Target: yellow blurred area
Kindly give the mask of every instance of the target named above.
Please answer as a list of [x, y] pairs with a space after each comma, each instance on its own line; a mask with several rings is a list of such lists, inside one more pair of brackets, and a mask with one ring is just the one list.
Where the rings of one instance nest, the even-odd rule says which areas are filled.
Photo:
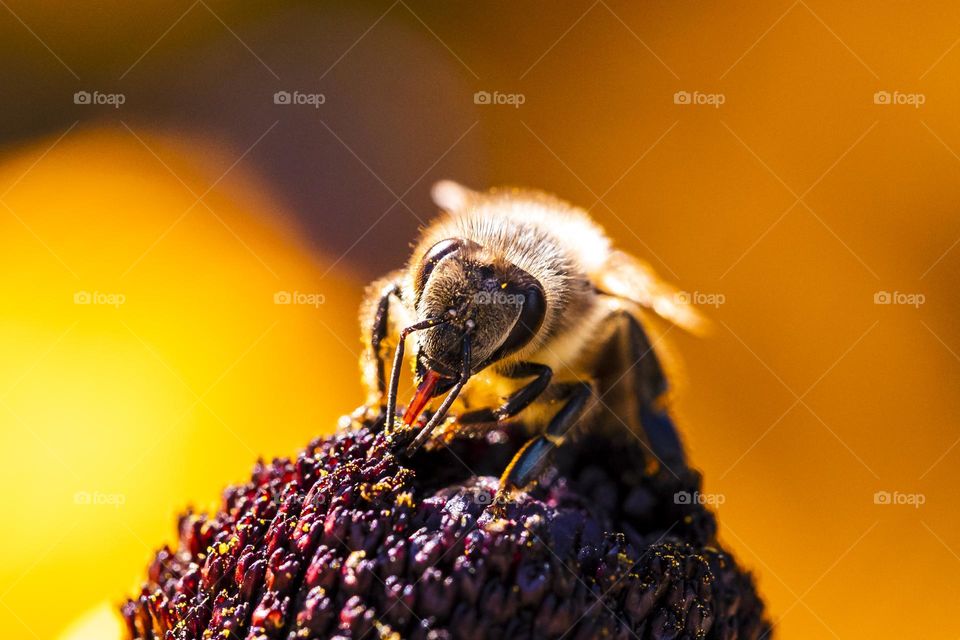
[[108, 640], [121, 637], [124, 632], [124, 626], [117, 614], [116, 607], [109, 603], [105, 603], [92, 609], [73, 623], [59, 636], [60, 640]]
[[[161, 137], [117, 128], [74, 132], [58, 143], [47, 139], [13, 153], [0, 166], [0, 185], [8, 208], [0, 212], [0, 301], [0, 447], [8, 453], [0, 471], [7, 524], [0, 531], [3, 628], [19, 637], [49, 637], [73, 617], [102, 600], [133, 592], [152, 550], [173, 537], [176, 515], [188, 503], [211, 508], [224, 484], [244, 480], [257, 456], [288, 455], [358, 403], [355, 317], [341, 311], [358, 305], [358, 284], [338, 276], [318, 277], [324, 270], [239, 167], [225, 173], [236, 157], [194, 147], [189, 154]], [[276, 292], [315, 294], [318, 305], [273, 303]], [[198, 203], [198, 197], [222, 177], [217, 189]], [[187, 158], [209, 157], [203, 166]]]

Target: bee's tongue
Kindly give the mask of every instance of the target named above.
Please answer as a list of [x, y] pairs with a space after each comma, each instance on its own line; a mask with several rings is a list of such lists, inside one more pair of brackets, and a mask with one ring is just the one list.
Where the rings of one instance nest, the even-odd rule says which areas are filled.
[[443, 376], [435, 371], [428, 369], [425, 374], [423, 380], [419, 386], [414, 397], [408, 405], [402, 419], [403, 424], [408, 427], [416, 422], [419, 416], [433, 396], [436, 386]]

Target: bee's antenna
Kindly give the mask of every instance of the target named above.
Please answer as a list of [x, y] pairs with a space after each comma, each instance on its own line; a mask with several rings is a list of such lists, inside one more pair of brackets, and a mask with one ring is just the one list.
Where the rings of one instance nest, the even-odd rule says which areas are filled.
[[471, 376], [471, 347], [470, 336], [468, 333], [464, 338], [462, 360], [463, 366], [460, 378], [444, 399], [440, 406], [431, 418], [406, 449], [405, 453], [409, 456], [414, 454], [429, 438], [432, 432], [444, 418], [455, 400]]
[[411, 333], [446, 323], [447, 320], [440, 318], [431, 318], [406, 327], [400, 332], [391, 373], [391, 378], [388, 390], [385, 430], [388, 434], [392, 430], [395, 417], [397, 391], [400, 377], [406, 338]]

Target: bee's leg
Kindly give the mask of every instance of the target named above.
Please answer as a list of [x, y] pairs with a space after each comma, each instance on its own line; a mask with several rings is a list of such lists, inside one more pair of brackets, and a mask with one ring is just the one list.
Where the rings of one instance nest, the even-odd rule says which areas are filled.
[[462, 424], [491, 423], [517, 415], [541, 395], [549, 385], [553, 373], [551, 368], [545, 365], [531, 362], [521, 362], [504, 375], [516, 379], [536, 376], [532, 381], [510, 395], [502, 405], [496, 409], [484, 408], [464, 413], [457, 420]]
[[502, 504], [506, 497], [515, 489], [526, 487], [540, 474], [551, 459], [554, 452], [564, 441], [568, 433], [588, 408], [589, 401], [593, 393], [593, 386], [585, 382], [564, 385], [566, 392], [564, 404], [551, 420], [543, 434], [530, 439], [516, 454], [501, 476], [497, 499], [497, 504]]
[[379, 395], [381, 399], [386, 390], [386, 377], [385, 360], [381, 351], [381, 344], [387, 336], [389, 328], [389, 307], [391, 299], [395, 296], [399, 298], [401, 288], [399, 284], [393, 283], [385, 288], [377, 304], [372, 323], [370, 342], [371, 354], [376, 363], [376, 382]]
[[458, 380], [445, 397], [440, 406], [427, 423], [408, 446], [405, 452], [408, 456], [412, 455], [427, 442], [433, 432], [446, 415], [452, 405], [470, 378], [471, 374], [471, 338], [468, 334], [464, 339], [462, 350], [462, 370]]
[[601, 355], [602, 365], [598, 374], [598, 386], [608, 428], [621, 428], [625, 426], [641, 438], [647, 450], [659, 464], [675, 473], [686, 467], [684, 449], [665, 403], [667, 380], [659, 360], [647, 335], [637, 318], [627, 311], [618, 311], [610, 317], [611, 331]]

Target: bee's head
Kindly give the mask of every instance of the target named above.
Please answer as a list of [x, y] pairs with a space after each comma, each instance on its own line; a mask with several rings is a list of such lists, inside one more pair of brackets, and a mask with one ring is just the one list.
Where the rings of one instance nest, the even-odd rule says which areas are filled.
[[443, 318], [444, 323], [418, 333], [418, 371], [432, 369], [448, 377], [457, 377], [462, 370], [464, 338], [470, 334], [471, 374], [523, 348], [534, 338], [543, 323], [546, 307], [543, 288], [536, 278], [508, 261], [490, 256], [480, 245], [464, 239], [446, 239], [435, 244], [422, 258], [414, 273], [415, 302], [418, 318]]

